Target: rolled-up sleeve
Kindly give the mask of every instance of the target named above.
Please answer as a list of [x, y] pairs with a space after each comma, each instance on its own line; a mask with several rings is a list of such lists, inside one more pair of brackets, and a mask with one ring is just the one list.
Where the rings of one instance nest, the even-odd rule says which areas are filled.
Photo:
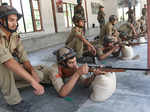
[[10, 52], [9, 53], [9, 49], [5, 48], [4, 48], [0, 46], [0, 64], [4, 63], [4, 62], [8, 61], [8, 60], [13, 58]]
[[26, 51], [25, 51], [22, 43], [20, 39], [18, 41], [17, 48], [18, 56], [20, 60], [20, 62], [22, 62], [29, 61]]

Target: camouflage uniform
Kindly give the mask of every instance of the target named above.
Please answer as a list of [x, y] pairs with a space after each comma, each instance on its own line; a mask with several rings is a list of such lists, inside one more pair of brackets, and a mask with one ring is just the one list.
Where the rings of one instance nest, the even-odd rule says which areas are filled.
[[74, 8], [74, 16], [78, 15], [79, 14], [84, 18], [85, 18], [84, 9], [82, 5], [76, 5]]
[[[99, 10], [98, 14], [97, 19], [100, 25], [100, 29], [102, 29], [104, 27], [105, 23], [105, 13], [103, 11]], [[104, 7], [99, 7], [102, 8]]]
[[142, 16], [146, 17], [147, 13], [147, 8], [142, 8]]
[[[16, 32], [12, 33], [10, 37], [10, 41], [9, 42], [6, 38], [6, 33], [1, 30], [1, 27], [0, 30], [0, 72], [0, 88], [2, 92], [7, 103], [11, 105], [16, 104], [22, 100], [22, 99], [16, 86], [17, 81], [18, 82], [22, 82], [21, 85], [17, 85], [20, 87], [23, 87], [30, 84], [24, 83], [23, 79], [14, 73], [6, 67], [3, 63], [4, 63], [10, 59], [14, 58], [15, 59], [21, 63], [28, 61], [27, 55], [23, 47], [19, 36]], [[40, 80], [44, 80], [44, 79], [48, 78], [48, 72], [49, 72], [48, 68], [41, 66], [43, 67], [39, 67], [34, 71], [36, 71], [40, 79]], [[16, 84], [15, 82], [16, 79]], [[25, 85], [22, 85], [23, 84]]]
[[[78, 4], [78, 6], [77, 4], [74, 8], [74, 16], [79, 15], [81, 15], [85, 20], [85, 15], [83, 6]], [[85, 31], [85, 29], [86, 31], [85, 26], [84, 24], [83, 30], [84, 32], [83, 32], [85, 36]]]
[[127, 12], [128, 16], [128, 20], [131, 24], [132, 23], [135, 21], [134, 11], [131, 9], [130, 8]]

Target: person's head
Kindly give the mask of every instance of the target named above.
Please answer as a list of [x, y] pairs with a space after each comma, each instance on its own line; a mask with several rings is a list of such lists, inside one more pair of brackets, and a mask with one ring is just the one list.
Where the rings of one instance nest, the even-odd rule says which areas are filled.
[[104, 41], [103, 45], [106, 47], [112, 47], [114, 43], [114, 41], [112, 37], [108, 36], [107, 38], [107, 35], [104, 39]]
[[82, 5], [82, 0], [77, 0], [77, 4]]
[[72, 21], [74, 22], [75, 26], [77, 26], [81, 28], [83, 28], [85, 23], [85, 18], [80, 15], [81, 14], [78, 14], [74, 16], [73, 17]]
[[116, 15], [112, 15], [110, 16], [109, 17], [109, 23], [110, 21], [113, 25], [117, 24], [118, 20], [117, 16]]
[[128, 38], [127, 35], [128, 34], [122, 31], [119, 33], [119, 38], [124, 41], [125, 40], [129, 39]]
[[56, 51], [56, 55], [58, 64], [62, 65], [62, 66], [70, 68], [74, 68], [76, 65], [77, 67], [76, 54], [72, 48], [63, 47], [65, 48], [61, 48]]
[[147, 8], [147, 6], [148, 5], [144, 4], [144, 8]]
[[99, 8], [100, 11], [104, 11], [104, 6], [100, 5]]
[[18, 13], [18, 12], [14, 7], [8, 6], [8, 4], [7, 3], [3, 3], [0, 7], [0, 25], [4, 27], [7, 31], [12, 32], [10, 33], [16, 32], [16, 31], [18, 27], [18, 21], [22, 16], [22, 14]]

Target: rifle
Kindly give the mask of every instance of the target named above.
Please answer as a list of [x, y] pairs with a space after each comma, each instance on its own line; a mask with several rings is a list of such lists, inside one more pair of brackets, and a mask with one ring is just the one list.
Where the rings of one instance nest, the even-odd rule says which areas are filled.
[[113, 43], [114, 46], [119, 45], [120, 47], [125, 46], [131, 46], [143, 44], [147, 44], [149, 42], [140, 42], [142, 43], [138, 42], [131, 42], [127, 43], [121, 42], [120, 42]]
[[123, 68], [109, 66], [101, 67], [99, 66], [101, 65], [88, 65], [89, 69], [89, 72], [93, 72], [95, 68], [96, 69], [100, 69], [101, 71], [108, 72], [124, 72], [128, 70], [137, 71], [150, 71], [150, 69], [142, 68], [129, 68], [121, 67]]
[[134, 35], [132, 38], [131, 36], [127, 36], [127, 41], [131, 41], [129, 40], [133, 41], [135, 38], [135, 40], [141, 37], [144, 37], [146, 35], [144, 34], [140, 34], [138, 35]]

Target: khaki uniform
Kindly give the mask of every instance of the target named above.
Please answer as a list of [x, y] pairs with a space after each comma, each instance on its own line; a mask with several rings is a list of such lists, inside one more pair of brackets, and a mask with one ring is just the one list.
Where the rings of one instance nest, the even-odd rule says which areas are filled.
[[101, 32], [100, 37], [99, 44], [102, 45], [103, 45], [104, 38], [109, 38], [107, 37], [111, 38], [114, 38], [114, 40], [116, 36], [116, 39], [119, 35], [118, 31], [117, 30], [114, 25], [110, 22], [108, 22], [104, 25], [106, 26], [103, 28], [102, 34]]
[[132, 28], [131, 27], [131, 23], [128, 22], [123, 24], [121, 26], [120, 24], [119, 31], [124, 32], [129, 36], [131, 37], [133, 34]]
[[[91, 97], [92, 100], [103, 101], [107, 99], [114, 93], [116, 86], [116, 77], [114, 73], [113, 74], [111, 73], [107, 73], [109, 74], [101, 75], [97, 76], [91, 84], [90, 90], [91, 89], [92, 91]], [[50, 77], [53, 85], [56, 91], [59, 93], [61, 89], [64, 85], [65, 79], [68, 77], [64, 78], [65, 73], [64, 75], [62, 71], [63, 68], [57, 64], [53, 64], [50, 68]], [[84, 77], [80, 77], [80, 81], [85, 79], [86, 77], [86, 75], [84, 79]], [[97, 90], [99, 91], [95, 91], [95, 89]], [[97, 87], [99, 88], [96, 88]]]
[[[22, 78], [20, 78], [5, 66], [2, 64], [10, 59], [15, 58], [16, 55], [18, 60], [21, 63], [25, 62], [23, 61], [28, 61], [27, 55], [26, 52], [25, 52], [20, 39], [18, 34], [16, 33], [12, 33], [11, 37], [9, 42], [6, 38], [6, 34], [1, 30], [0, 31], [0, 87], [2, 94], [3, 92], [4, 98], [9, 105], [10, 103], [10, 105], [19, 103], [22, 99], [16, 86], [15, 79], [16, 77], [18, 81], [19, 80], [22, 80]], [[36, 70], [41, 80], [42, 80], [47, 77], [44, 77], [43, 75], [43, 71], [45, 76], [46, 73], [48, 76], [48, 68], [46, 68], [42, 67], [44, 68], [39, 68], [42, 72]]]
[[69, 36], [66, 42], [66, 47], [68, 47], [74, 49], [74, 50], [77, 54], [77, 58], [78, 58], [82, 57], [84, 48], [83, 41], [79, 38], [77, 37], [80, 36], [84, 37], [83, 30], [83, 29], [76, 26], [74, 27], [73, 27]]

